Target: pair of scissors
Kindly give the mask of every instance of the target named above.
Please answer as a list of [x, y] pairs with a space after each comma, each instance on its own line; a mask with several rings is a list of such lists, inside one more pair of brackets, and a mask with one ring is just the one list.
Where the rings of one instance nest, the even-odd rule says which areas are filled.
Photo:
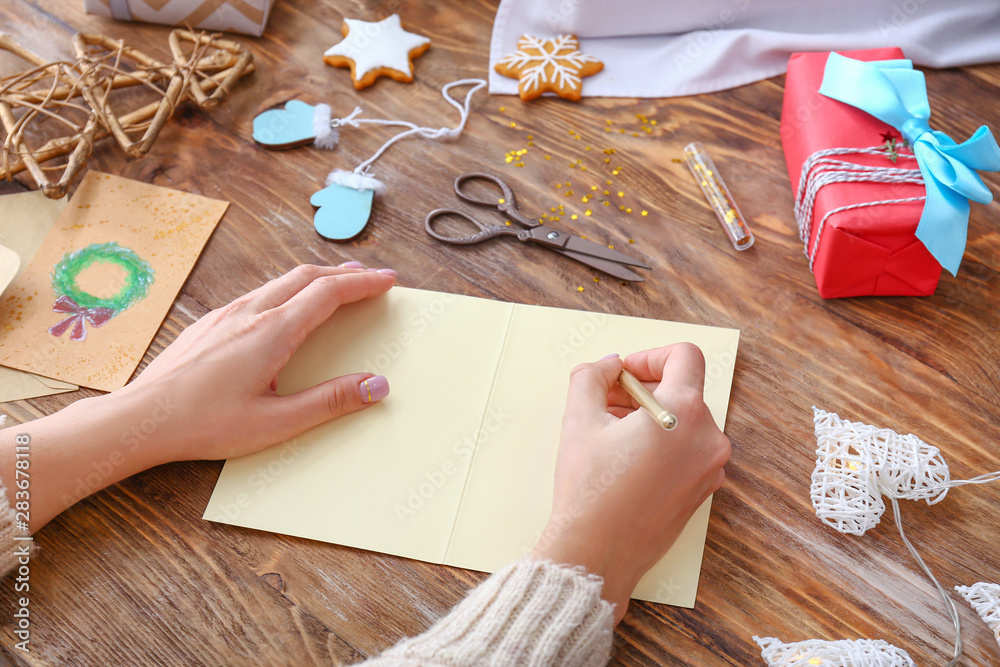
[[[505, 182], [494, 176], [483, 173], [468, 173], [458, 177], [454, 184], [455, 193], [461, 199], [471, 204], [496, 208], [511, 220], [526, 228], [486, 224], [459, 210], [442, 208], [431, 211], [425, 219], [425, 228], [432, 237], [443, 242], [456, 245], [472, 245], [500, 236], [515, 236], [519, 241], [536, 243], [620, 279], [640, 283], [644, 278], [625, 267], [626, 265], [649, 269], [649, 266], [622, 253], [563, 231], [559, 231], [525, 215], [517, 208], [513, 191]], [[441, 233], [434, 228], [434, 222], [443, 215], [457, 216], [473, 224], [479, 231], [469, 236], [455, 236]], [[489, 199], [472, 196], [462, 189], [469, 180], [485, 180], [499, 187], [499, 195]]]

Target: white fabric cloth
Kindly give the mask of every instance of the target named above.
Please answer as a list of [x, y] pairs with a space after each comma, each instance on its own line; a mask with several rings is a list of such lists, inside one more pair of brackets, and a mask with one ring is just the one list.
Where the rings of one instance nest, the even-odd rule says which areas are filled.
[[727, 0], [501, 0], [494, 23], [490, 57], [490, 93], [517, 94], [517, 81], [494, 72], [494, 64], [505, 55], [514, 51], [522, 33], [546, 38], [569, 32], [580, 37], [581, 50], [605, 62], [605, 70], [583, 81], [583, 96], [626, 97], [663, 97], [696, 94], [730, 88], [784, 73], [791, 52], [845, 50], [898, 46], [919, 66], [944, 67], [1000, 61], [1000, 2], [992, 0]]

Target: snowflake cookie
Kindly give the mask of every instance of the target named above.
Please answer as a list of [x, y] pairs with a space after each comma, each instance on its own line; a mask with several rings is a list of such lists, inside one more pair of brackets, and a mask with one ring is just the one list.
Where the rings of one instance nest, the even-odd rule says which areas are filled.
[[502, 75], [519, 79], [518, 89], [521, 99], [527, 101], [538, 97], [545, 92], [552, 92], [564, 98], [576, 101], [580, 99], [582, 91], [582, 78], [596, 74], [603, 69], [603, 63], [579, 50], [578, 38], [574, 35], [561, 35], [553, 39], [544, 40], [530, 35], [525, 35], [520, 38], [516, 52], [501, 59], [495, 66], [495, 70]]
[[403, 30], [399, 15], [394, 14], [379, 22], [370, 22], [352, 19], [344, 19], [342, 30], [345, 39], [324, 52], [324, 62], [335, 67], [347, 67], [351, 69], [353, 85], [358, 90], [370, 85], [380, 76], [386, 76], [400, 82], [413, 82], [413, 66], [412, 59], [422, 54], [430, 47], [431, 39]]

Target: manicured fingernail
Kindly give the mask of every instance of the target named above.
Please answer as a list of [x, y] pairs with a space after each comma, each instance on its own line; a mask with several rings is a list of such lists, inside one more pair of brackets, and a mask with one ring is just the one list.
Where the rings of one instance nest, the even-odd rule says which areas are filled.
[[617, 353], [614, 353], [607, 355], [601, 359], [601, 361], [613, 358], [615, 358], [621, 356]]
[[391, 269], [380, 269], [379, 268], [378, 273], [391, 276], [397, 276], [398, 274], [395, 270]]
[[339, 266], [343, 268], [348, 268], [361, 269], [366, 267], [360, 262], [356, 261], [350, 261], [343, 263]]
[[373, 403], [381, 400], [388, 396], [389, 392], [389, 385], [386, 377], [379, 375], [367, 379], [361, 382], [359, 386], [360, 395], [362, 403]]

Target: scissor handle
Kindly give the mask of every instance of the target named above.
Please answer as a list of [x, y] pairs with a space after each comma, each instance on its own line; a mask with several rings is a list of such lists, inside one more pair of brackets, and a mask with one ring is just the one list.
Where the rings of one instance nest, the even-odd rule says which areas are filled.
[[[525, 241], [531, 236], [528, 230], [484, 224], [464, 212], [452, 209], [443, 209], [432, 210], [425, 218], [425, 229], [433, 238], [446, 243], [457, 245], [470, 245], [477, 244], [500, 235], [510, 235], [517, 236], [519, 240]], [[477, 233], [466, 236], [451, 236], [442, 234], [434, 230], [433, 226], [434, 220], [443, 215], [452, 215], [463, 218], [479, 229]]]
[[[516, 209], [514, 194], [512, 189], [504, 181], [490, 174], [478, 173], [468, 173], [457, 177], [454, 183], [454, 189], [457, 196], [467, 202], [479, 205], [495, 207], [505, 211]], [[500, 191], [500, 195], [491, 199], [475, 197], [468, 194], [463, 190], [464, 183], [471, 180], [486, 180], [496, 185]]]

